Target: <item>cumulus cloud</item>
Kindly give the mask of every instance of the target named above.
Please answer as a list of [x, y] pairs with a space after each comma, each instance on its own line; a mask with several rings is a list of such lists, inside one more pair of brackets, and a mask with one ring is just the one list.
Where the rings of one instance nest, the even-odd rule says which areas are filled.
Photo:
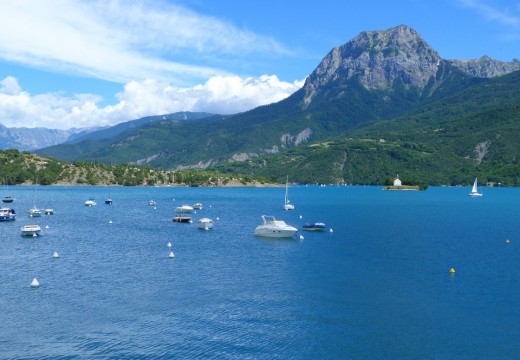
[[231, 71], [212, 66], [216, 59], [230, 57], [245, 59], [250, 55], [271, 54], [287, 54], [287, 50], [271, 38], [240, 29], [229, 23], [213, 17], [198, 14], [183, 7], [160, 0], [149, 1], [139, 0], [53, 0], [43, 1], [21, 0], [2, 0], [0, 4], [0, 59], [40, 69], [63, 72], [123, 83], [150, 78], [159, 79], [180, 86], [189, 86], [215, 75], [227, 75]]
[[180, 111], [208, 112], [222, 114], [230, 114], [245, 111], [258, 106], [279, 101], [289, 96], [303, 86], [303, 80], [290, 83], [281, 81], [274, 75], [266, 76], [243, 78], [236, 76], [214, 76], [204, 83], [191, 87], [176, 87], [166, 82], [155, 80], [130, 81], [117, 96], [118, 101], [115, 105], [100, 106], [101, 98], [93, 94], [78, 94], [71, 97], [66, 97], [59, 93], [32, 95], [23, 90], [15, 78], [9, 76], [0, 82], [0, 123], [8, 127], [43, 127], [59, 129], [90, 127], [96, 125], [112, 125], [146, 116], [172, 113]]

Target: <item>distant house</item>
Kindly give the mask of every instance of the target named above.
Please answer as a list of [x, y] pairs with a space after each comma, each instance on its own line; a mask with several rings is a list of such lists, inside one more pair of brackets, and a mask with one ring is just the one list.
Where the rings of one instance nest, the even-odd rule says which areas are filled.
[[393, 185], [394, 186], [402, 186], [401, 179], [400, 181], [398, 174], [394, 180]]

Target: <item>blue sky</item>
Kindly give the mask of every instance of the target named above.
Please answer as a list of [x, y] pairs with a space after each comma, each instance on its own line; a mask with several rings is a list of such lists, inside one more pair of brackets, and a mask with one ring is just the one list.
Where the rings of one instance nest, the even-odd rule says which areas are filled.
[[505, 62], [520, 57], [520, 1], [476, 0], [384, 0], [356, 2], [341, 0], [302, 1], [174, 0], [45, 0], [2, 0], [0, 4], [0, 124], [9, 127], [42, 127], [63, 129], [101, 125], [112, 125], [144, 116], [183, 111], [205, 111], [226, 114], [240, 112], [285, 98], [301, 87], [306, 76], [311, 73], [330, 50], [347, 42], [364, 30], [383, 30], [402, 24], [411, 26], [445, 59], [472, 59], [486, 55]]

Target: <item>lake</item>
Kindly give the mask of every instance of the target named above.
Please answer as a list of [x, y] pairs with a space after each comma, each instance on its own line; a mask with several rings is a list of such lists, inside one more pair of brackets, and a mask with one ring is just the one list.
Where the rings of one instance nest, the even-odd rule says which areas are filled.
[[[283, 211], [285, 188], [236, 188], [110, 187], [113, 205], [103, 204], [109, 193], [108, 187], [17, 187], [8, 188], [18, 215], [16, 221], [0, 223], [0, 358], [98, 358], [319, 359], [513, 359], [520, 355], [520, 221], [520, 188], [481, 188], [483, 198], [468, 197], [470, 188], [431, 187], [426, 191], [381, 191], [381, 187], [343, 186], [293, 186], [288, 192], [296, 210]], [[276, 216], [301, 230], [293, 239], [264, 239], [252, 235], [263, 214]], [[192, 214], [193, 224], [172, 223], [176, 205], [202, 203], [205, 208]], [[37, 223], [43, 228], [40, 238], [21, 237], [21, 225]], [[52, 207], [55, 214], [30, 219], [26, 213], [35, 201], [39, 208]], [[304, 222], [325, 222], [328, 231], [319, 233], [301, 231]], [[213, 218], [215, 225], [211, 231], [198, 230], [196, 220], [203, 217]], [[83, 206], [88, 197], [97, 199], [97, 207]], [[41, 283], [37, 289], [29, 286], [34, 277]], [[157, 206], [147, 206], [150, 199], [156, 200]], [[56, 250], [60, 258], [51, 257]]]

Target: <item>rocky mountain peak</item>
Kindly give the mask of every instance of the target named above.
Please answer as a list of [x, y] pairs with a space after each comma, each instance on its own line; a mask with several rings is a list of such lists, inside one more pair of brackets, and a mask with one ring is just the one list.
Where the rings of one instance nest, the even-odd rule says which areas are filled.
[[485, 56], [479, 59], [463, 61], [457, 60], [443, 60], [436, 51], [429, 46], [415, 30], [405, 25], [400, 25], [386, 30], [362, 32], [350, 41], [345, 44], [331, 50], [312, 74], [308, 78], [304, 86], [304, 101], [307, 106], [317, 93], [331, 86], [347, 87], [348, 83], [353, 79], [367, 90], [391, 90], [398, 83], [406, 88], [414, 88], [420, 91], [433, 79], [435, 79], [441, 62], [446, 62], [469, 76], [478, 77], [492, 77], [505, 74], [520, 69], [520, 62], [503, 63]]

